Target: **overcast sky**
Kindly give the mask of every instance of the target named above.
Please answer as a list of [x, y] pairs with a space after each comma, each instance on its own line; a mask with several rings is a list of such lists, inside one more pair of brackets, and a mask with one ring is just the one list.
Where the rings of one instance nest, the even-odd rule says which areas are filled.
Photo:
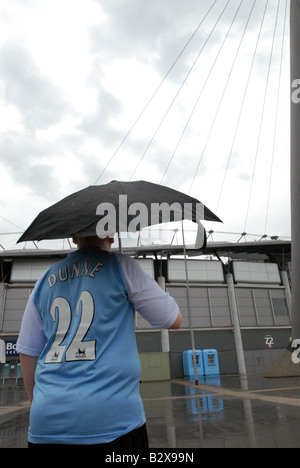
[[[289, 26], [285, 0], [7, 0], [0, 0], [0, 243], [6, 248], [14, 248], [18, 236], [2, 234], [25, 229], [40, 211], [65, 196], [95, 182], [106, 183], [113, 179], [132, 180], [144, 179], [185, 191], [198, 198], [223, 220], [224, 225], [205, 226], [218, 231], [290, 236], [289, 165]], [[132, 126], [158, 87], [160, 87], [136, 124]], [[132, 127], [131, 132], [117, 152], [118, 147]]]

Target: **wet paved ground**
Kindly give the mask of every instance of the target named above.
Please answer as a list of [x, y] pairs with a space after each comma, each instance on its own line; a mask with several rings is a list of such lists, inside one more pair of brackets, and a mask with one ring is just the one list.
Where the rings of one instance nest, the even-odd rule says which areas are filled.
[[[258, 376], [250, 376], [241, 379], [237, 376], [222, 376], [205, 381], [199, 381], [199, 385], [183, 380], [174, 380], [170, 382], [148, 383], [141, 384], [141, 392], [146, 413], [150, 447], [155, 448], [256, 448], [300, 448], [300, 378], [268, 379]], [[21, 386], [15, 389], [3, 387], [0, 391], [0, 448], [21, 448], [27, 446], [27, 433], [29, 409], [25, 391]]]

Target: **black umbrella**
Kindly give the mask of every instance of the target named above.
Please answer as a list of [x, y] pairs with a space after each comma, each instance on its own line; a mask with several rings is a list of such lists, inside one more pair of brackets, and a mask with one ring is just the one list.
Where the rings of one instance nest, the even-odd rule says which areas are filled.
[[[99, 221], [107, 232], [114, 232], [139, 231], [144, 227], [165, 222], [187, 219], [197, 222], [201, 219], [216, 222], [221, 222], [218, 217], [196, 199], [176, 190], [163, 186], [144, 181], [126, 182], [113, 181], [107, 184], [96, 186], [90, 186], [67, 197], [41, 212], [19, 239], [18, 242], [68, 238], [73, 237], [85, 237], [98, 235]], [[110, 230], [103, 226], [108, 224], [111, 220], [114, 229]]]
[[[85, 237], [99, 235], [99, 222], [106, 233], [130, 231], [138, 231], [144, 227], [166, 222], [188, 219], [197, 223], [199, 232], [199, 219], [215, 222], [221, 222], [219, 218], [199, 201], [183, 193], [167, 187], [143, 181], [129, 182], [113, 181], [105, 185], [88, 187], [67, 197], [40, 213], [17, 242], [51, 239], [59, 239], [73, 237]], [[194, 360], [195, 376], [195, 383], [198, 383], [196, 366], [194, 336], [189, 299], [189, 290], [188, 275], [186, 266], [187, 289], [188, 295], [188, 307]], [[105, 227], [105, 223], [110, 223], [114, 226], [110, 229]], [[186, 252], [184, 243], [184, 256], [186, 265]], [[120, 236], [119, 237], [119, 247], [121, 247]]]

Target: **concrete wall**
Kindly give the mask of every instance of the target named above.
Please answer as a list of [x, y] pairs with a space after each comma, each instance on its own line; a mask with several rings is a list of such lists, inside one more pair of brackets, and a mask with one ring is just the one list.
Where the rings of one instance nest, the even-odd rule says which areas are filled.
[[[280, 355], [287, 347], [289, 343], [290, 329], [266, 329], [258, 330], [242, 330], [242, 336], [244, 348], [247, 373], [264, 373], [268, 371]], [[238, 373], [237, 359], [233, 334], [232, 330], [196, 331], [195, 332], [195, 341], [196, 349], [217, 349], [221, 374], [234, 374]], [[182, 352], [191, 348], [191, 340], [189, 331], [172, 331], [170, 334], [170, 351], [171, 373], [171, 378], [180, 378], [184, 376], [183, 369]], [[136, 335], [139, 352], [161, 352], [160, 332], [155, 332], [149, 333], [139, 332]], [[267, 343], [266, 337], [268, 337], [268, 342], [272, 341], [270, 337], [274, 340], [271, 349]]]

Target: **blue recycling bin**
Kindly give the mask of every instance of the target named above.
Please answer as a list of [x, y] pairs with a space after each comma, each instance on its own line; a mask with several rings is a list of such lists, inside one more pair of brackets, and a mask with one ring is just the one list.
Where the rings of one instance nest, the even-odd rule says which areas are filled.
[[[193, 358], [193, 352], [192, 350], [188, 350], [183, 352], [183, 362], [184, 376], [187, 377], [193, 377], [195, 376], [195, 372]], [[204, 374], [203, 364], [202, 351], [200, 350], [195, 350], [195, 355], [197, 370], [197, 376], [203, 376]]]
[[[195, 396], [195, 398], [188, 398], [186, 400], [186, 408], [189, 413], [194, 415], [198, 415], [200, 413], [207, 413], [208, 411], [208, 400], [206, 396], [205, 397], [205, 393], [199, 397], [199, 391], [194, 387], [190, 386], [185, 386], [185, 392], [186, 396], [190, 397], [191, 396]], [[206, 382], [204, 377], [200, 378], [200, 382], [202, 383]], [[196, 398], [197, 396], [200, 398]]]
[[215, 375], [219, 375], [220, 374], [219, 365], [218, 354], [216, 350], [214, 349], [206, 349], [202, 351], [203, 363], [204, 374], [207, 376]]
[[18, 362], [16, 368], [16, 377], [17, 379], [22, 378], [22, 373], [21, 362]]
[[8, 378], [10, 375], [10, 363], [5, 363], [4, 366], [3, 372], [3, 376], [4, 378]]

